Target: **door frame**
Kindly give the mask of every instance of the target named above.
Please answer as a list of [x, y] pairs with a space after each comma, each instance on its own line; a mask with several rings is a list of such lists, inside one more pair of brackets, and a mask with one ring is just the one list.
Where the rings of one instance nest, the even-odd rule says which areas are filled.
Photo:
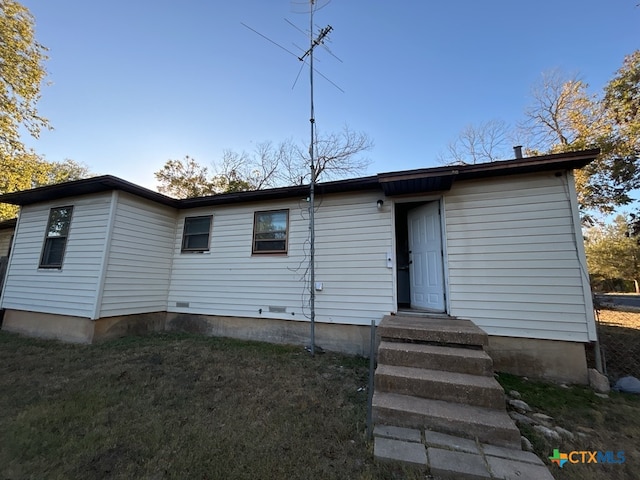
[[[398, 236], [398, 231], [399, 225], [406, 225], [406, 220], [407, 212], [411, 207], [405, 204], [411, 204], [415, 207], [428, 203], [437, 201], [440, 209], [440, 231], [442, 243], [443, 292], [444, 298], [444, 314], [449, 314], [451, 310], [447, 249], [445, 200], [443, 196], [439, 195], [430, 195], [426, 196], [410, 196], [393, 199], [392, 219], [393, 237], [393, 249], [394, 253], [393, 258], [393, 301], [396, 308], [396, 312], [401, 308], [406, 308], [399, 306], [398, 287], [399, 281], [398, 272], [399, 274], [398, 249], [399, 245]], [[404, 215], [404, 219], [399, 220], [399, 215]], [[401, 206], [402, 211], [399, 212], [398, 206]], [[408, 231], [403, 234], [408, 237]]]

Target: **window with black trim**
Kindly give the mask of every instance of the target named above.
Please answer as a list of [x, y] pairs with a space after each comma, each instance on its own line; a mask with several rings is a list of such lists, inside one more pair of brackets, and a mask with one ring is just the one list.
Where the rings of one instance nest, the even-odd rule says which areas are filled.
[[184, 225], [182, 243], [182, 252], [199, 252], [208, 251], [210, 247], [210, 235], [212, 219], [211, 215], [205, 216], [186, 217]]
[[50, 211], [39, 268], [61, 268], [66, 247], [73, 208], [72, 206], [52, 208]]
[[288, 222], [289, 210], [276, 210], [274, 211], [265, 211], [255, 212], [254, 219], [253, 242], [252, 253], [256, 254], [263, 253], [287, 253], [288, 235]]

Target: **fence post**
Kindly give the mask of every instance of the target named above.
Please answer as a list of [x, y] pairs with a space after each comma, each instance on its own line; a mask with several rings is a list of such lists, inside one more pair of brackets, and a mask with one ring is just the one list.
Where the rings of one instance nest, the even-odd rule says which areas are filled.
[[376, 327], [374, 319], [371, 321], [370, 338], [369, 377], [368, 390], [367, 421], [366, 419], [367, 427], [367, 439], [370, 441], [373, 437], [372, 403], [374, 388], [375, 360]]
[[606, 371], [604, 371], [601, 353], [600, 346], [600, 342], [597, 340], [595, 343], [595, 347], [594, 357], [596, 369], [599, 373], [606, 375]]

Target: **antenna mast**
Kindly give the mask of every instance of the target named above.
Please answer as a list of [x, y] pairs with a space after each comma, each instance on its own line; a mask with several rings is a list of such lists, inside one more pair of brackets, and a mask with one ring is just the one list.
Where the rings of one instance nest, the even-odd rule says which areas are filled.
[[[309, 273], [310, 313], [310, 344], [309, 351], [313, 357], [315, 353], [315, 186], [317, 178], [316, 137], [316, 131], [314, 107], [314, 48], [323, 44], [327, 36], [334, 28], [329, 25], [319, 30], [317, 37], [313, 37], [313, 17], [317, 0], [309, 0], [310, 8], [309, 47], [301, 57], [297, 55], [249, 26], [241, 22], [245, 27], [297, 58], [303, 63], [309, 56], [310, 88], [310, 142], [309, 146], [310, 164], [309, 214], [309, 224], [310, 256], [308, 269]], [[342, 92], [341, 88], [319, 72], [317, 73]]]
[[313, 357], [315, 354], [315, 194], [316, 172], [316, 131], [314, 107], [314, 57], [313, 55], [315, 47], [323, 43], [325, 38], [333, 29], [330, 25], [320, 30], [317, 37], [314, 40], [313, 33], [313, 16], [315, 5], [315, 0], [310, 0], [310, 47], [298, 60], [303, 61], [308, 55], [310, 67], [309, 69], [310, 75], [310, 143], [309, 147], [310, 165], [309, 219], [310, 241], [310, 262], [309, 266], [310, 276], [310, 352]]

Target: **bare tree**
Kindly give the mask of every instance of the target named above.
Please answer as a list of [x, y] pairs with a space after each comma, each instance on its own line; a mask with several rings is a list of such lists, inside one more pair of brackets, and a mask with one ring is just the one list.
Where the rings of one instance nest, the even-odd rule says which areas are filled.
[[[353, 131], [346, 125], [342, 131], [318, 135], [315, 142], [314, 169], [316, 181], [328, 181], [360, 175], [370, 166], [371, 162], [368, 158], [358, 157], [361, 153], [369, 150], [373, 147], [373, 143], [366, 133]], [[280, 160], [279, 179], [281, 184], [292, 185], [309, 183], [311, 178], [310, 155], [308, 147], [296, 144], [291, 140], [287, 140], [278, 145], [276, 150]]]
[[531, 103], [525, 111], [525, 120], [519, 124], [519, 129], [529, 137], [529, 148], [535, 151], [550, 152], [558, 152], [576, 150], [587, 147], [589, 139], [601, 134], [606, 130], [604, 112], [600, 104], [594, 96], [590, 96], [587, 91], [588, 85], [581, 80], [578, 75], [568, 75], [557, 69], [543, 73], [540, 81], [531, 88]]
[[587, 93], [588, 85], [576, 76], [567, 76], [557, 70], [543, 74], [540, 82], [532, 88], [532, 103], [525, 113], [525, 120], [519, 127], [531, 133], [531, 144], [537, 153], [558, 153], [596, 147], [600, 148], [601, 153], [595, 161], [575, 172], [576, 186], [580, 206], [584, 209], [596, 209], [603, 213], [611, 213], [617, 207], [631, 202], [630, 192], [640, 186], [640, 168], [638, 156], [626, 149], [624, 139], [619, 135], [620, 129], [616, 124], [610, 106], [601, 97]]
[[309, 160], [308, 146], [306, 150], [300, 144], [296, 144], [292, 139], [288, 139], [278, 144], [276, 148], [279, 160], [279, 164], [277, 176], [278, 185], [303, 185], [308, 177], [310, 170], [310, 166], [304, 162]]
[[445, 153], [439, 155], [438, 159], [441, 164], [456, 164], [463, 165], [490, 162], [509, 157], [509, 142], [513, 134], [508, 125], [504, 121], [495, 119], [476, 125], [467, 125], [454, 140], [449, 143]]
[[314, 166], [316, 179], [330, 180], [340, 178], [344, 178], [358, 174], [367, 169], [371, 162], [365, 158], [358, 158], [357, 155], [372, 148], [373, 144], [369, 137], [363, 132], [356, 132], [346, 127], [339, 133], [331, 133], [324, 135], [319, 135], [316, 141], [316, 161]]
[[[155, 172], [156, 179], [160, 182], [159, 191], [180, 198], [230, 192], [257, 190], [278, 186], [301, 185], [309, 182], [311, 177], [309, 149], [288, 139], [276, 145], [271, 142], [259, 143], [252, 153], [224, 150], [221, 162], [212, 164], [212, 172], [188, 156], [183, 160], [168, 160], [160, 171]], [[315, 144], [316, 152], [314, 166], [316, 180], [333, 180], [362, 174], [370, 164], [369, 160], [357, 156], [372, 147], [372, 142], [366, 134], [345, 127], [341, 132], [319, 135]]]
[[447, 152], [438, 159], [445, 164], [464, 164], [491, 161], [501, 157], [508, 140], [513, 140], [513, 144], [525, 145], [526, 155], [532, 155], [576, 151], [598, 147], [601, 153], [596, 160], [574, 172], [579, 203], [583, 211], [583, 220], [591, 216], [584, 210], [596, 210], [606, 214], [613, 212], [617, 208], [633, 201], [631, 194], [640, 187], [640, 149], [638, 140], [640, 129], [638, 101], [640, 89], [640, 51], [636, 51], [625, 58], [623, 65], [607, 85], [603, 96], [593, 95], [588, 92], [588, 85], [576, 75], [568, 75], [557, 69], [545, 72], [531, 90], [531, 103], [525, 112], [524, 118], [513, 135], [502, 122], [491, 121], [477, 127], [473, 126], [466, 127], [456, 139], [449, 144]]
[[213, 163], [214, 174], [213, 179], [217, 192], [232, 192], [262, 189], [275, 186], [277, 182], [276, 176], [280, 160], [276, 150], [274, 150], [270, 141], [258, 144], [252, 155], [246, 152], [239, 153], [232, 150], [224, 150], [221, 163]]

